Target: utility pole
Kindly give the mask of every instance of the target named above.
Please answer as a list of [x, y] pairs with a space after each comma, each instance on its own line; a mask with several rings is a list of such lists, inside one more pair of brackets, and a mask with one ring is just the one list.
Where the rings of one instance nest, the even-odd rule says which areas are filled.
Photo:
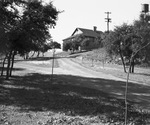
[[111, 18], [109, 18], [109, 14], [111, 14], [111, 12], [105, 12], [106, 15], [107, 13], [107, 18], [104, 18], [107, 20], [104, 22], [107, 22], [107, 31], [109, 34], [109, 23], [111, 23]]

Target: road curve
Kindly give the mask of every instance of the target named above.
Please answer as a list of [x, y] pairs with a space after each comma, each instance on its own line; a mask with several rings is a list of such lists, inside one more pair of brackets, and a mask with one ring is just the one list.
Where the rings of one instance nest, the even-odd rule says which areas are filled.
[[118, 78], [110, 74], [103, 74], [105, 73], [95, 71], [84, 67], [79, 64], [72, 61], [70, 60], [72, 59], [66, 58], [60, 58], [59, 60], [58, 58], [59, 67], [60, 65], [59, 69], [55, 69], [55, 73], [58, 74], [60, 74], [59, 70], [61, 69], [63, 71], [60, 73], [64, 74], [68, 74], [72, 75], [85, 77], [96, 78], [109, 79], [119, 81], [125, 81], [124, 79]]
[[[60, 58], [55, 60], [59, 61], [58, 62], [59, 66], [58, 68], [54, 68], [54, 74], [58, 74], [69, 75], [85, 77], [94, 78], [99, 78], [120, 81], [125, 81], [124, 79], [118, 78], [110, 74], [103, 74], [105, 73], [95, 71], [84, 67], [79, 64], [72, 61], [71, 60], [70, 58]], [[46, 67], [48, 68], [35, 66], [34, 65], [30, 65], [30, 63], [23, 63], [19, 62], [17, 63], [16, 63], [15, 67], [18, 68], [25, 68], [29, 70], [31, 70], [35, 72], [46, 74], [51, 74], [51, 67]]]

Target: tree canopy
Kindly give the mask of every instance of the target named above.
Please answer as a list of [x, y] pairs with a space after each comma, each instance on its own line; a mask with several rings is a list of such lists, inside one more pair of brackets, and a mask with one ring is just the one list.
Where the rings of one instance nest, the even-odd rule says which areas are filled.
[[[59, 12], [53, 5], [52, 2], [45, 4], [42, 3], [42, 1], [32, 0], [21, 0], [19, 1], [15, 0], [13, 1], [0, 1], [0, 13], [1, 17], [0, 22], [0, 31], [1, 35], [0, 36], [0, 44], [2, 48], [6, 48], [0, 50], [0, 53], [4, 53], [8, 55], [8, 69], [7, 76], [9, 76], [10, 61], [13, 56], [11, 55], [18, 53], [22, 55], [31, 52], [29, 51], [34, 51], [41, 48], [41, 46], [43, 46], [50, 40], [51, 36], [49, 32], [49, 28], [51, 28], [55, 27], [57, 19]], [[17, 9], [20, 8], [21, 6], [21, 9]]]
[[[150, 24], [142, 18], [139, 19], [141, 20], [137, 20], [131, 25], [125, 24], [125, 23], [120, 26], [115, 27], [115, 29], [108, 34], [106, 36], [104, 40], [103, 41], [104, 46], [109, 54], [112, 55], [120, 55], [124, 69], [125, 73], [126, 71], [125, 64], [125, 60], [128, 60], [128, 63], [131, 63], [132, 65], [130, 72], [134, 72], [134, 69], [135, 61], [137, 61], [141, 63], [144, 62], [150, 63], [150, 58], [149, 54], [148, 54], [150, 50], [150, 46], [148, 46], [150, 43]], [[131, 58], [132, 56], [132, 60]]]
[[72, 39], [65, 40], [63, 43], [63, 51], [73, 50], [72, 51], [74, 52], [75, 50], [79, 50], [79, 46], [81, 50], [90, 50], [98, 48], [101, 46], [101, 39], [100, 37], [96, 38], [88, 37], [81, 34], [79, 35], [77, 35], [72, 38]]

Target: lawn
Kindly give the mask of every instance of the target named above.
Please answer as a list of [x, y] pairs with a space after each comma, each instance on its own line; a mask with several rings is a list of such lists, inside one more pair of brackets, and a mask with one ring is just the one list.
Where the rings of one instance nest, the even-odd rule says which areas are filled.
[[[125, 109], [124, 100], [115, 95], [122, 92], [124, 90], [125, 82], [118, 82], [111, 80], [102, 79], [94, 78], [87, 78], [78, 76], [64, 75], [54, 75], [52, 83], [51, 80], [51, 75], [42, 74], [36, 73], [22, 68], [15, 70], [14, 75], [10, 80], [6, 80], [2, 77], [0, 77], [0, 124], [3, 125], [7, 124], [12, 125], [102, 125], [105, 123], [115, 123], [119, 125], [123, 124], [124, 120], [124, 113]], [[136, 122], [136, 124], [149, 124], [148, 121], [150, 117], [150, 113], [148, 112], [149, 106], [149, 102], [144, 103], [139, 100], [134, 100], [134, 97], [138, 95], [141, 99], [147, 97], [141, 93], [150, 93], [150, 86], [140, 84], [136, 84], [130, 83], [130, 87], [129, 89], [131, 92], [133, 100], [128, 100], [128, 121]], [[37, 65], [40, 63], [32, 63], [32, 65]], [[109, 89], [113, 87], [115, 89]], [[28, 63], [27, 61], [23, 63]]]

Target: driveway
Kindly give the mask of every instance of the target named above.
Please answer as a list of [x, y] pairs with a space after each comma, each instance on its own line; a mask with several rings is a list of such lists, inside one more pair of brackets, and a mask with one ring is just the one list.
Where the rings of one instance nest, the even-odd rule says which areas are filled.
[[[84, 67], [79, 64], [72, 61], [71, 60], [70, 58], [60, 58], [55, 60], [58, 62], [59, 66], [60, 67], [54, 68], [54, 74], [60, 74], [69, 75], [85, 77], [92, 78], [98, 78], [114, 80], [119, 81], [125, 81], [124, 79], [118, 78], [114, 76], [113, 76], [110, 74], [103, 74], [105, 73], [95, 71]], [[29, 64], [31, 63], [25, 63], [19, 62], [17, 63], [16, 63], [15, 67], [18, 68], [25, 68], [32, 71], [39, 73], [47, 74], [51, 74], [52, 70], [52, 68], [50, 67], [40, 67], [32, 65]]]

